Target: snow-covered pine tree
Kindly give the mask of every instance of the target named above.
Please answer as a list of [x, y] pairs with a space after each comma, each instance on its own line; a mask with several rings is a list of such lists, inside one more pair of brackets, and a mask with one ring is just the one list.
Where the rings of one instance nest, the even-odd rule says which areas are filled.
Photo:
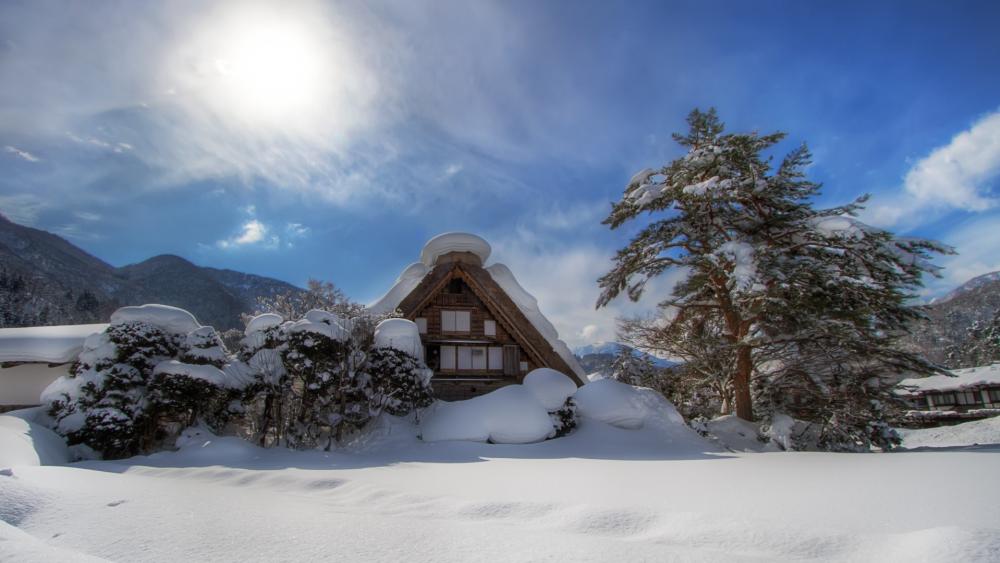
[[647, 355], [636, 354], [634, 350], [627, 346], [620, 345], [610, 367], [612, 379], [631, 385], [644, 385], [655, 376], [656, 369], [651, 360]]
[[774, 170], [763, 153], [781, 140], [785, 134], [727, 134], [714, 109], [707, 112], [695, 110], [688, 116], [689, 132], [673, 138], [689, 152], [658, 171], [649, 169], [636, 173], [604, 222], [614, 230], [646, 214], [655, 215], [625, 247], [617, 252], [612, 270], [598, 281], [603, 291], [597, 305], [603, 306], [623, 292], [636, 301], [649, 280], [670, 269], [683, 269], [688, 275], [659, 306], [665, 311], [680, 310], [680, 318], [702, 314], [718, 316], [723, 325], [723, 342], [733, 351], [732, 379], [736, 414], [747, 421], [754, 418], [751, 382], [761, 364], [756, 357], [769, 355], [775, 348], [793, 349], [799, 344], [841, 347], [860, 358], [868, 373], [894, 371], [931, 372], [935, 368], [918, 356], [898, 350], [894, 341], [907, 322], [921, 314], [906, 306], [909, 290], [920, 285], [922, 274], [934, 271], [927, 258], [933, 253], [950, 251], [934, 242], [896, 238], [890, 233], [869, 227], [852, 219], [867, 197], [845, 206], [819, 210], [811, 205], [820, 187], [804, 177], [811, 156], [805, 145], [791, 151]]

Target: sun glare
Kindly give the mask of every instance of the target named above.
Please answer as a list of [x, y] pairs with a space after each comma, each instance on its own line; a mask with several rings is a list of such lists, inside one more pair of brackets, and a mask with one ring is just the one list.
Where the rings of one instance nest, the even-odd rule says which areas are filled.
[[230, 101], [249, 113], [267, 117], [277, 117], [309, 110], [311, 106], [318, 103], [324, 92], [325, 71], [321, 48], [309, 36], [308, 30], [290, 23], [256, 22], [231, 31], [231, 36], [225, 39], [224, 51], [214, 62], [221, 79], [221, 86]]

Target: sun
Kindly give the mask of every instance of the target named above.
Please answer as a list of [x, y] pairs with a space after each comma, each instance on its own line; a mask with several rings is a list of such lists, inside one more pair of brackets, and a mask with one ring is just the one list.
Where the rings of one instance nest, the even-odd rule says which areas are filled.
[[230, 102], [249, 115], [265, 117], [282, 117], [310, 110], [312, 105], [319, 103], [324, 93], [327, 74], [322, 46], [311, 36], [308, 28], [295, 22], [251, 21], [235, 25], [222, 40], [222, 50], [214, 62], [219, 76], [219, 86]]

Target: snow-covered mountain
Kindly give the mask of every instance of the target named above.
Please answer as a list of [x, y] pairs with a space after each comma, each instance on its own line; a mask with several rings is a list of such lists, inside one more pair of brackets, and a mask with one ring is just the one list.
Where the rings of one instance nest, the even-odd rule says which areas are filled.
[[674, 367], [678, 363], [651, 355], [618, 342], [602, 341], [575, 347], [572, 352], [578, 359], [581, 365], [587, 373], [609, 373], [612, 362], [622, 348], [630, 349], [635, 357], [646, 357], [650, 358], [654, 366], [662, 368]]
[[112, 312], [121, 305], [159, 303], [181, 307], [194, 313], [200, 322], [222, 329], [241, 327], [240, 314], [252, 311], [257, 297], [301, 289], [280, 280], [228, 270], [201, 267], [179, 256], [160, 255], [139, 263], [117, 268], [91, 255], [57, 235], [11, 222], [0, 214], [0, 327], [106, 322]]
[[946, 295], [922, 307], [928, 319], [915, 323], [911, 328], [911, 334], [903, 340], [906, 345], [925, 354], [929, 359], [951, 368], [964, 368], [1000, 361], [1000, 272], [993, 272], [971, 279]]

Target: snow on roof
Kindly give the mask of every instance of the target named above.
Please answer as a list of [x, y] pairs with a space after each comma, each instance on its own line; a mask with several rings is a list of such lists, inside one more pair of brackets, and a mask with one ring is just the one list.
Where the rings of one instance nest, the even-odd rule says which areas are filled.
[[0, 362], [31, 362], [64, 363], [75, 360], [80, 352], [87, 337], [92, 334], [102, 332], [107, 328], [108, 324], [88, 324], [86, 325], [70, 325], [39, 327], [11, 328], [0, 329]]
[[419, 330], [416, 324], [410, 320], [399, 318], [392, 318], [381, 321], [375, 329], [374, 340], [377, 347], [392, 348], [407, 353], [423, 361], [423, 346], [420, 339]]
[[375, 314], [384, 314], [394, 311], [406, 296], [410, 294], [419, 284], [424, 277], [429, 273], [430, 268], [421, 262], [416, 262], [408, 266], [397, 279], [395, 283], [383, 297], [368, 306], [368, 310]]
[[478, 256], [484, 265], [491, 253], [491, 248], [487, 241], [475, 234], [456, 232], [449, 232], [434, 237], [425, 244], [421, 252], [420, 260], [424, 265], [431, 267], [435, 265], [439, 257], [450, 252], [470, 252]]
[[952, 391], [986, 385], [1000, 385], [1000, 363], [990, 365], [963, 369], [951, 370], [954, 377], [939, 375], [921, 378], [913, 378], [902, 380], [898, 385], [899, 389], [897, 393], [905, 395], [933, 391]]
[[538, 306], [537, 299], [525, 290], [517, 281], [510, 269], [505, 264], [497, 263], [485, 269], [497, 283], [518, 307], [522, 313], [548, 342], [554, 350], [579, 377], [585, 376], [585, 372], [565, 342], [559, 338], [558, 332], [554, 326], [541, 312]]
[[111, 315], [111, 326], [135, 321], [147, 323], [169, 332], [179, 334], [185, 334], [202, 327], [191, 313], [178, 307], [156, 304], [147, 304], [139, 306], [128, 306], [120, 308]]

